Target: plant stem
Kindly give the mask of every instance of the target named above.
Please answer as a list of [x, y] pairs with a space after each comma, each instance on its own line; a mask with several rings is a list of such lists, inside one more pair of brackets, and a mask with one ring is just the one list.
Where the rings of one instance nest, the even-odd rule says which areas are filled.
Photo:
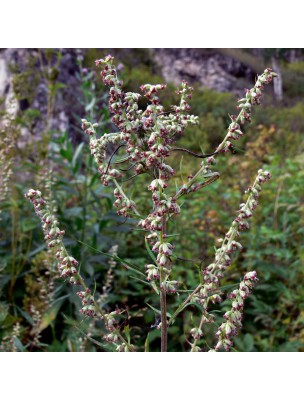
[[170, 319], [169, 318], [168, 325], [171, 325], [173, 322], [175, 318], [183, 309], [188, 303], [195, 294], [201, 289], [202, 285], [203, 284], [199, 284], [194, 290], [185, 300], [178, 308]]
[[160, 293], [161, 313], [161, 352], [167, 352], [167, 325], [166, 306], [166, 290], [161, 288]]
[[[124, 338], [120, 332], [118, 328], [116, 331], [116, 333], [117, 335], [125, 345], [126, 345], [129, 350], [129, 351], [133, 352], [134, 351], [132, 347]], [[104, 321], [106, 321], [106, 317], [105, 313], [104, 313], [96, 300], [94, 298], [94, 305], [97, 310], [99, 314], [99, 316], [101, 316]], [[77, 275], [76, 275], [78, 279], [80, 284], [85, 291], [88, 289], [83, 278], [82, 277], [78, 272]], [[61, 244], [65, 251], [68, 256], [68, 253], [62, 241]]]
[[[168, 327], [167, 323], [166, 302], [166, 289], [163, 285], [163, 283], [166, 278], [162, 267], [160, 265], [160, 291], [161, 325], [161, 352], [167, 352], [167, 331]], [[162, 229], [160, 235], [160, 242], [163, 243], [164, 237], [165, 234], [166, 236], [166, 219], [165, 214], [162, 218]]]
[[[120, 193], [126, 200], [130, 200], [128, 198], [119, 184], [116, 180], [117, 179], [113, 179], [113, 181]], [[140, 215], [135, 207], [133, 207], [133, 210], [136, 215], [140, 217]]]
[[[194, 352], [195, 350], [196, 345], [199, 339], [195, 339], [193, 343], [191, 348], [191, 352]], [[204, 315], [203, 313], [200, 321], [199, 328], [200, 329], [202, 329], [204, 319]]]

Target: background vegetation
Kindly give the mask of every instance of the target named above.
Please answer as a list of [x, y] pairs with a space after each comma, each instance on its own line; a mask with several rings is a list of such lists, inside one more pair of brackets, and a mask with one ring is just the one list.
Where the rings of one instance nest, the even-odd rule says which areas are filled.
[[[65, 243], [74, 257], [80, 261], [82, 272], [90, 286], [102, 293], [102, 303], [110, 309], [123, 308], [129, 320], [132, 335], [143, 347], [148, 337], [150, 352], [159, 347], [158, 315], [154, 308], [154, 296], [143, 283], [133, 277], [119, 260], [114, 261], [107, 254], [117, 253], [120, 258], [143, 266], [149, 261], [141, 233], [136, 230], [135, 222], [118, 216], [113, 208], [112, 190], [101, 185], [96, 168], [89, 154], [86, 138], [81, 134], [80, 121], [84, 116], [100, 125], [100, 132], [113, 130], [107, 108], [106, 93], [93, 65], [94, 60], [106, 54], [106, 50], [89, 50], [76, 60], [79, 65], [77, 76], [79, 92], [78, 100], [86, 115], [75, 115], [74, 133], [50, 130], [50, 123], [58, 97], [66, 84], [59, 81], [57, 71], [60, 64], [60, 51], [42, 51], [40, 58], [30, 59], [26, 68], [21, 71], [17, 65], [12, 65], [14, 93], [19, 102], [27, 98], [30, 105], [39, 81], [45, 81], [48, 90], [45, 101], [46, 115], [38, 108], [20, 107], [16, 118], [10, 119], [3, 107], [1, 117], [7, 124], [1, 135], [0, 149], [5, 149], [5, 156], [12, 169], [8, 195], [0, 204], [0, 335], [1, 349], [5, 351], [103, 351], [107, 348], [102, 344], [103, 328], [79, 314], [80, 303], [72, 288], [57, 278], [56, 269], [45, 248], [39, 222], [23, 195], [29, 187], [38, 187], [53, 203], [62, 226], [66, 232]], [[284, 100], [276, 103], [271, 92], [265, 95], [262, 106], [255, 109], [253, 122], [239, 142], [235, 154], [222, 156], [219, 163], [221, 178], [211, 185], [187, 199], [187, 206], [176, 221], [177, 251], [181, 258], [203, 260], [207, 263], [212, 259], [217, 238], [222, 237], [230, 225], [244, 192], [258, 169], [264, 167], [271, 172], [273, 179], [265, 186], [250, 229], [244, 236], [244, 249], [234, 263], [229, 276], [236, 280], [248, 270], [257, 270], [260, 283], [246, 302], [244, 327], [236, 342], [235, 351], [304, 351], [303, 231], [304, 133], [304, 61], [287, 62], [284, 53], [277, 55], [282, 71]], [[179, 141], [179, 145], [195, 151], [212, 152], [223, 136], [228, 125], [228, 113], [235, 113], [236, 95], [229, 93], [219, 93], [212, 90], [196, 87], [192, 102], [192, 113], [200, 116], [200, 125], [191, 129]], [[124, 64], [121, 72], [127, 89], [137, 91], [142, 83], [162, 83], [163, 79], [145, 50], [130, 51], [116, 50], [116, 59]], [[193, 315], [183, 314], [169, 331], [169, 351], [184, 351], [189, 348], [187, 342], [192, 318], [197, 318], [193, 308]], [[268, 53], [261, 54], [261, 58], [253, 58], [248, 51], [233, 49], [231, 55], [258, 72], [262, 72]], [[196, 159], [181, 155], [173, 161], [179, 176], [188, 176], [198, 164]], [[189, 287], [198, 283], [198, 270], [188, 269], [187, 262], [181, 260], [176, 268]], [[147, 201], [140, 188], [147, 183], [143, 176], [127, 184], [135, 197]], [[167, 107], [175, 102], [174, 86], [169, 83], [163, 101]], [[40, 118], [47, 121], [38, 141], [32, 131]], [[24, 142], [22, 133], [26, 130], [30, 139]], [[172, 296], [169, 301], [177, 303], [179, 298]], [[218, 309], [227, 307], [224, 302]], [[222, 49], [226, 55], [230, 49]]]

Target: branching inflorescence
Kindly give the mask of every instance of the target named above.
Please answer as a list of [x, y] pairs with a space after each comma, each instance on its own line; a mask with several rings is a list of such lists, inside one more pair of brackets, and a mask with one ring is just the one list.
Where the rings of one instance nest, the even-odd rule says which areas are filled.
[[[256, 178], [252, 186], [250, 186], [246, 192], [248, 196], [246, 203], [240, 204], [239, 212], [225, 236], [225, 238], [220, 240], [222, 244], [220, 248], [216, 251], [214, 262], [207, 266], [203, 272], [204, 279], [204, 283], [199, 285], [183, 305], [184, 306], [191, 300], [199, 303], [203, 308], [200, 324], [198, 328], [193, 328], [190, 332], [194, 340], [192, 346], [192, 351], [198, 351], [201, 349], [196, 345], [199, 338], [203, 336], [202, 327], [203, 323], [209, 323], [213, 321], [213, 316], [208, 313], [208, 303], [211, 302], [213, 303], [222, 301], [221, 293], [217, 293], [218, 291], [219, 281], [224, 275], [225, 270], [231, 265], [231, 257], [232, 253], [242, 249], [242, 245], [238, 241], [242, 231], [249, 228], [248, 220], [252, 217], [254, 209], [258, 206], [257, 200], [262, 189], [261, 185], [272, 177], [268, 171], [259, 170]], [[248, 273], [243, 280], [248, 283], [249, 276], [254, 276], [253, 282], [257, 282], [256, 271]], [[217, 351], [222, 345], [226, 350], [230, 349], [227, 343], [223, 340], [218, 342], [216, 349]], [[242, 327], [240, 322], [242, 315], [237, 308], [238, 312], [238, 323], [237, 327]], [[242, 297], [244, 299], [250, 293], [247, 291], [247, 295]], [[229, 339], [230, 347], [233, 342]], [[225, 328], [222, 333], [225, 334]], [[244, 286], [240, 286], [241, 290]], [[237, 332], [236, 328], [233, 332]], [[242, 306], [243, 309], [243, 301]]]
[[59, 228], [59, 224], [57, 218], [51, 211], [49, 203], [43, 199], [40, 191], [31, 189], [24, 196], [31, 201], [34, 206], [36, 213], [41, 221], [45, 239], [47, 243], [48, 248], [54, 250], [56, 259], [58, 260], [58, 268], [61, 278], [68, 279], [71, 284], [82, 286], [82, 291], [77, 292], [78, 297], [82, 300], [82, 307], [80, 312], [86, 316], [103, 320], [109, 332], [105, 337], [106, 341], [117, 343], [119, 350], [133, 350], [133, 348], [121, 335], [115, 317], [117, 313], [116, 311], [107, 314], [100, 308], [91, 291], [86, 285], [84, 280], [77, 269], [79, 263], [74, 257], [70, 256], [63, 242], [64, 231]]
[[[219, 288], [219, 280], [231, 263], [231, 254], [242, 247], [239, 241], [240, 231], [249, 228], [248, 220], [257, 204], [257, 199], [263, 183], [270, 178], [269, 172], [260, 170], [253, 184], [248, 190], [248, 198], [246, 203], [240, 205], [240, 210], [216, 253], [214, 262], [203, 270], [203, 280], [184, 301], [169, 320], [167, 319], [166, 295], [178, 292], [178, 281], [172, 280], [171, 275], [174, 259], [174, 244], [169, 239], [167, 231], [168, 221], [181, 212], [180, 198], [204, 187], [219, 178], [219, 173], [211, 169], [216, 162], [215, 156], [232, 148], [231, 140], [238, 140], [244, 133], [240, 127], [251, 120], [251, 108], [259, 104], [264, 86], [272, 81], [275, 74], [271, 69], [267, 69], [258, 78], [253, 88], [246, 91], [245, 97], [239, 100], [239, 114], [230, 116], [231, 120], [226, 136], [213, 153], [202, 161], [199, 170], [174, 191], [170, 186], [170, 181], [175, 173], [168, 159], [173, 151], [182, 149], [174, 147], [175, 142], [188, 126], [198, 123], [198, 117], [188, 114], [193, 88], [184, 80], [177, 92], [180, 97], [179, 105], [172, 107], [170, 112], [165, 111], [160, 102], [159, 95], [167, 86], [160, 84], [155, 85], [145, 84], [140, 87], [142, 93], [124, 92], [113, 62], [113, 57], [109, 55], [103, 59], [97, 60], [96, 65], [101, 68], [101, 76], [105, 85], [109, 87], [109, 109], [112, 114], [112, 122], [118, 127], [118, 132], [105, 133], [99, 138], [97, 134], [98, 124], [82, 119], [82, 128], [89, 137], [91, 153], [98, 167], [103, 185], [114, 185], [115, 206], [119, 215], [137, 218], [139, 227], [146, 232], [145, 238], [147, 245], [155, 254], [154, 263], [146, 265], [147, 280], [160, 296], [161, 316], [161, 351], [167, 351], [167, 329], [189, 302], [198, 302], [203, 308], [200, 324], [190, 332], [194, 340], [190, 347], [193, 352], [201, 349], [196, 344], [203, 334], [202, 328], [203, 324], [212, 321], [212, 315], [208, 313], [208, 303], [222, 300]], [[109, 326], [108, 317], [96, 308], [96, 303], [77, 270], [78, 263], [74, 258], [69, 256], [62, 242], [63, 231], [59, 230], [56, 218], [49, 213], [39, 191], [30, 190], [26, 196], [33, 202], [37, 213], [42, 220], [48, 247], [55, 247], [62, 278], [69, 278], [71, 283], [81, 285], [86, 289], [78, 294], [83, 301], [82, 313], [91, 316], [100, 315]], [[231, 293], [235, 298], [231, 313], [226, 313], [227, 322], [221, 325], [218, 332], [218, 342], [215, 349], [229, 349], [232, 343], [230, 336], [235, 335], [240, 326], [241, 312], [244, 300], [257, 280], [255, 271], [247, 273], [238, 290]], [[131, 179], [146, 172], [152, 179], [147, 186], [152, 198], [150, 212], [144, 216], [135, 201], [129, 198], [119, 180], [131, 171]], [[143, 111], [139, 106], [139, 101], [143, 96], [149, 104]], [[120, 164], [124, 164], [124, 168], [120, 168]]]

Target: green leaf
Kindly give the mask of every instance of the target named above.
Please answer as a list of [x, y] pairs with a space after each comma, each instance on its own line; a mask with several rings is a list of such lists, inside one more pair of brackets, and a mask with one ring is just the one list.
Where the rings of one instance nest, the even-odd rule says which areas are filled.
[[158, 295], [159, 295], [159, 291], [157, 286], [155, 282], [153, 281], [150, 282], [150, 283], [152, 287], [157, 294]]
[[146, 238], [145, 236], [145, 245], [148, 252], [148, 253], [155, 264], [157, 265], [157, 261], [152, 251]]
[[130, 278], [134, 279], [138, 281], [139, 281], [147, 286], [152, 287], [155, 292], [159, 295], [159, 291], [157, 287], [154, 282], [149, 282], [138, 278], [133, 276], [130, 276]]
[[75, 152], [72, 160], [72, 167], [75, 168], [77, 160], [81, 152], [84, 145], [83, 141], [82, 143], [80, 143]]
[[91, 110], [92, 110], [96, 103], [96, 99], [97, 98], [93, 97], [90, 103], [85, 106], [85, 111], [87, 112]]
[[246, 352], [251, 352], [253, 350], [254, 344], [253, 336], [250, 334], [245, 334], [244, 339], [244, 347]]
[[25, 218], [21, 220], [21, 228], [22, 232], [26, 232], [31, 231], [39, 225], [39, 221], [38, 223], [37, 218], [33, 218], [29, 217], [31, 218]]
[[81, 243], [90, 248], [98, 253], [105, 255], [111, 258], [116, 261], [120, 262], [126, 269], [129, 269], [136, 273], [140, 275], [145, 276], [145, 275], [141, 270], [140, 272], [140, 267], [121, 258], [115, 255], [110, 254], [96, 249], [89, 245], [81, 241], [77, 241], [80, 243]]
[[[186, 304], [182, 307], [180, 305], [174, 313], [171, 319], [172, 319], [171, 324], [173, 323], [178, 314], [180, 314], [183, 310], [187, 308], [188, 306], [193, 305], [202, 311], [204, 310], [202, 306], [199, 304], [195, 302], [190, 302]], [[215, 312], [214, 310], [213, 312]]]
[[14, 344], [19, 351], [21, 352], [25, 351], [25, 349], [21, 342], [19, 338], [15, 337], [13, 338]]
[[161, 311], [150, 305], [151, 304], [146, 303], [155, 313], [161, 315]]
[[0, 322], [4, 321], [5, 319], [8, 314], [8, 310], [9, 308], [7, 303], [1, 302], [0, 305]]
[[50, 87], [50, 88], [53, 94], [54, 93], [58, 90], [61, 89], [62, 89], [66, 87], [67, 87], [67, 85], [62, 83], [63, 82], [57, 82], [53, 84]]
[[57, 302], [55, 306], [53, 306], [47, 310], [45, 314], [43, 315], [39, 326], [39, 330], [40, 332], [47, 328], [53, 321], [55, 321], [60, 308], [63, 302], [64, 301], [59, 301], [61, 302]]
[[145, 352], [149, 352], [149, 333], [148, 333], [145, 343]]
[[72, 155], [70, 151], [66, 149], [60, 149], [60, 153], [63, 158], [66, 159], [71, 162], [72, 160]]
[[130, 329], [128, 324], [127, 326], [125, 326], [124, 330], [128, 343], [129, 345], [131, 340], [130, 335]]
[[71, 217], [76, 217], [80, 215], [81, 215], [83, 209], [81, 208], [83, 207], [73, 207], [65, 210], [65, 215]]
[[[146, 303], [155, 313], [161, 315], [161, 311], [150, 305], [151, 304]], [[171, 314], [168, 312], [166, 313], [167, 317], [171, 318]]]
[[18, 310], [25, 320], [27, 320], [33, 327], [35, 323], [34, 322], [31, 316], [26, 312], [22, 310], [22, 309], [17, 306], [16, 305], [17, 310]]
[[81, 335], [85, 337], [90, 341], [96, 345], [107, 351], [111, 351], [110, 347], [105, 345], [102, 343], [94, 339], [90, 336], [88, 335], [77, 326], [75, 325], [74, 324], [74, 328], [78, 330], [81, 334]]
[[[130, 270], [142, 276], [145, 276], [145, 274], [141, 272], [141, 271], [137, 269], [137, 267], [135, 268], [130, 265], [133, 265], [129, 263], [124, 260], [123, 260], [119, 258], [114, 258], [118, 261], [122, 263], [123, 267], [124, 267], [128, 270]], [[107, 255], [109, 254], [105, 253], [103, 253]]]

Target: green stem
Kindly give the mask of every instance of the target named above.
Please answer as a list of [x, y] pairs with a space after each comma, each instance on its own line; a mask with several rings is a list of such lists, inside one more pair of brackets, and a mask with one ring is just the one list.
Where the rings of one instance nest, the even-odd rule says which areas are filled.
[[163, 289], [161, 289], [160, 292], [161, 313], [161, 352], [167, 352], [167, 330], [168, 326], [167, 325], [166, 306], [166, 291]]
[[[94, 300], [94, 306], [95, 308], [103, 319], [105, 322], [107, 318], [105, 313], [104, 313], [99, 305], [95, 299]], [[118, 329], [116, 332], [117, 335], [132, 353], [134, 351], [133, 347], [125, 340], [119, 331]], [[85, 292], [88, 288], [85, 283], [83, 278], [82, 277], [78, 272], [76, 275], [77, 279], [84, 290]], [[68, 256], [68, 253], [62, 241], [61, 242], [60, 246], [62, 246], [67, 256]]]
[[[119, 184], [116, 180], [117, 179], [113, 179], [113, 181], [115, 185], [119, 191], [122, 196], [127, 200], [129, 200], [127, 196], [124, 192], [120, 185]], [[136, 215], [140, 217], [140, 215], [136, 208], [134, 207], [133, 206], [133, 210]]]
[[[201, 167], [196, 173], [191, 180], [181, 186], [186, 186], [188, 190], [194, 182], [200, 175], [203, 171], [205, 167], [203, 164]], [[228, 139], [230, 133], [228, 130], [228, 132], [221, 143], [218, 146], [215, 151], [216, 155], [217, 154], [221, 151]], [[234, 121], [236, 123], [238, 123], [241, 118], [244, 111], [242, 108], [238, 115]], [[180, 197], [184, 194], [186, 194], [182, 191], [180, 191], [173, 197], [176, 198], [176, 199]], [[210, 183], [207, 181], [207, 185], [211, 183], [219, 177], [218, 175], [216, 178], [212, 180], [212, 177]]]
[[[167, 352], [167, 335], [168, 325], [167, 321], [166, 302], [166, 290], [162, 283], [166, 280], [166, 276], [164, 273], [162, 266], [160, 266], [160, 291], [161, 325], [161, 352]], [[161, 245], [164, 241], [164, 236], [166, 233], [166, 216], [164, 215], [162, 219], [162, 229], [160, 235], [160, 239]]]
[[[191, 352], [192, 352], [196, 351], [194, 350], [199, 339], [195, 339], [193, 343], [191, 348]], [[202, 317], [200, 321], [199, 328], [201, 331], [203, 323], [204, 319], [204, 314], [202, 314]]]
[[185, 300], [177, 309], [170, 319], [169, 318], [168, 325], [171, 325], [176, 317], [184, 308], [196, 293], [201, 289], [202, 285], [203, 284], [199, 284], [194, 290]]

